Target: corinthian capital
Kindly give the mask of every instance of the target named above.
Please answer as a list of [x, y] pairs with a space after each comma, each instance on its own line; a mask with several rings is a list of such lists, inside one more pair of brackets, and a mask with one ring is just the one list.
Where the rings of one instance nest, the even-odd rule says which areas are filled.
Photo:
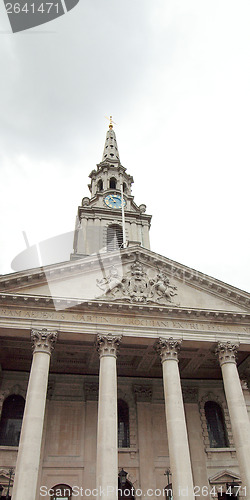
[[182, 340], [174, 340], [171, 336], [169, 339], [159, 338], [159, 339], [155, 344], [155, 348], [159, 355], [160, 355], [162, 363], [167, 360], [172, 359], [176, 360], [178, 363], [178, 353], [180, 349], [181, 344]]
[[116, 357], [117, 352], [122, 336], [123, 335], [119, 335], [115, 336], [111, 334], [106, 335], [102, 335], [98, 334], [97, 336], [96, 343], [96, 347], [98, 352], [100, 356], [100, 358], [104, 356], [111, 356]]
[[236, 357], [239, 344], [234, 344], [229, 341], [225, 342], [218, 342], [217, 349], [216, 347], [215, 353], [217, 354], [220, 365], [221, 366], [226, 363], [236, 363]]
[[43, 329], [39, 330], [33, 329], [31, 332], [31, 339], [33, 351], [33, 353], [42, 352], [46, 353], [50, 355], [52, 352], [58, 336], [58, 332], [56, 331], [48, 331], [47, 329]]

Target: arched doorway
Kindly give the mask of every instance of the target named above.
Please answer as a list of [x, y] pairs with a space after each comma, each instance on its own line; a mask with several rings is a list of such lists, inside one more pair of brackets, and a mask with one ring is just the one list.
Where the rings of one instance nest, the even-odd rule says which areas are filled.
[[51, 496], [51, 500], [71, 500], [72, 498], [72, 490], [70, 486], [65, 484], [59, 484], [55, 486], [52, 489], [53, 492]]
[[232, 492], [230, 495], [230, 491], [229, 493], [218, 493], [218, 500], [233, 500], [238, 499], [238, 496], [235, 496]]

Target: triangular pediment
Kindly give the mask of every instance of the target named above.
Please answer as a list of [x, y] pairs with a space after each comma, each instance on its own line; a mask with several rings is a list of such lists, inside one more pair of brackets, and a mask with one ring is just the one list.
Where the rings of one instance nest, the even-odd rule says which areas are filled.
[[79, 299], [79, 301], [90, 301], [113, 302], [119, 304], [132, 304], [142, 306], [154, 306], [173, 308], [186, 308], [192, 310], [203, 310], [228, 313], [247, 313], [250, 309], [250, 294], [173, 261], [151, 251], [137, 246], [133, 246], [123, 250], [110, 253], [96, 254], [80, 259], [7, 275], [0, 278], [0, 288], [1, 292], [48, 297], [58, 297], [66, 299]]
[[10, 468], [1, 468], [0, 471], [0, 485], [2, 485], [4, 489], [3, 488], [2, 494], [3, 496], [6, 495], [8, 488], [8, 486], [12, 487], [13, 486], [14, 474], [14, 470]]
[[217, 484], [229, 484], [234, 482], [235, 483], [241, 483], [241, 481], [240, 476], [228, 470], [224, 470], [217, 473], [211, 477], [209, 479], [210, 484], [216, 485]]

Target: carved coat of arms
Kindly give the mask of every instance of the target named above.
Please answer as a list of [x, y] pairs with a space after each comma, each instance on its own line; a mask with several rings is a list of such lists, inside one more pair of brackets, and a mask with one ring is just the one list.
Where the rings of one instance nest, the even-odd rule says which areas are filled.
[[165, 304], [173, 302], [173, 297], [177, 295], [177, 290], [176, 286], [171, 285], [170, 281], [167, 275], [163, 270], [159, 270], [154, 278], [149, 278], [142, 265], [138, 260], [132, 264], [129, 272], [125, 276], [120, 277], [116, 268], [112, 267], [108, 276], [100, 280], [97, 280], [97, 286], [105, 293], [101, 297], [102, 299], [119, 300], [132, 302], [147, 303], [152, 302]]

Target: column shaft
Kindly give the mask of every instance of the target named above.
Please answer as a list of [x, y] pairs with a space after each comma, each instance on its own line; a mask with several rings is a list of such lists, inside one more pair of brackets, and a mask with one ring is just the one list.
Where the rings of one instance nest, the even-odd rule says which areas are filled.
[[169, 340], [161, 339], [157, 344], [157, 349], [161, 355], [163, 371], [163, 377], [165, 401], [166, 420], [170, 459], [170, 466], [172, 474], [173, 494], [175, 500], [182, 498], [193, 500], [194, 498], [192, 473], [190, 456], [187, 432], [182, 394], [177, 353], [179, 348], [180, 342], [170, 338]]
[[[12, 496], [12, 500], [34, 500], [36, 497], [37, 484], [40, 462], [40, 457], [43, 427], [46, 399], [50, 359], [50, 355], [52, 346], [48, 346], [48, 337], [51, 333], [48, 334], [43, 331], [43, 335], [47, 340], [45, 349], [42, 347], [34, 352], [29, 380], [22, 426], [16, 468], [15, 478]], [[53, 331], [53, 343], [55, 340], [55, 334]]]
[[231, 423], [236, 450], [242, 482], [242, 486], [246, 488], [246, 499], [250, 499], [250, 470], [249, 466], [250, 452], [250, 424], [245, 401], [236, 364], [235, 354], [238, 346], [234, 345], [229, 342], [225, 343], [219, 343], [217, 351], [219, 355], [226, 398], [231, 421]]
[[108, 335], [106, 336], [97, 336], [98, 348], [100, 355], [99, 390], [98, 415], [97, 444], [97, 469], [96, 473], [97, 481], [97, 487], [100, 497], [103, 498], [103, 492], [100, 496], [100, 489], [104, 492], [105, 496], [108, 500], [114, 500], [117, 498], [118, 476], [118, 454], [117, 431], [117, 384], [116, 361], [116, 346], [121, 337], [115, 337]]
[[150, 499], [150, 495], [146, 493], [150, 489], [155, 491], [156, 487], [155, 467], [154, 460], [154, 451], [152, 445], [153, 440], [152, 425], [152, 413], [151, 404], [146, 402], [137, 402], [138, 433], [139, 449], [140, 478], [140, 486], [143, 492], [145, 499]]
[[206, 494], [202, 495], [202, 488], [206, 486], [207, 491], [211, 490], [208, 480], [207, 473], [206, 454], [204, 448], [203, 439], [200, 416], [197, 402], [195, 403], [185, 403], [185, 395], [184, 398], [184, 404], [188, 435], [191, 463], [192, 464], [193, 478], [194, 485], [199, 487], [200, 498], [206, 498], [206, 500], [210, 500], [211, 496]]

